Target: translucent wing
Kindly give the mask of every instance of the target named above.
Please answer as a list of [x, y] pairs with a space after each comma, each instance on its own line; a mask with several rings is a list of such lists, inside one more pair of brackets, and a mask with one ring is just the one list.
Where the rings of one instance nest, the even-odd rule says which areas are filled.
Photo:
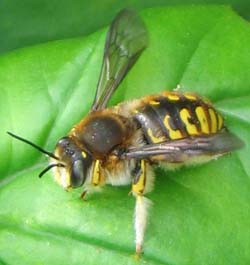
[[123, 10], [114, 19], [107, 34], [104, 55], [100, 77], [98, 83], [95, 98], [92, 107], [92, 111], [105, 108], [110, 98], [129, 70], [137, 60], [147, 45], [147, 32], [144, 23], [137, 15], [137, 14], [129, 10]]
[[231, 133], [227, 132], [222, 132], [211, 136], [193, 137], [177, 140], [168, 141], [160, 143], [146, 145], [142, 147], [138, 148], [133, 148], [122, 154], [122, 158], [134, 158], [143, 159], [156, 156], [161, 156], [162, 160], [169, 162], [183, 162], [193, 157], [197, 157], [202, 155], [206, 155], [211, 156], [223, 154], [240, 148], [244, 146], [244, 143], [235, 135]]

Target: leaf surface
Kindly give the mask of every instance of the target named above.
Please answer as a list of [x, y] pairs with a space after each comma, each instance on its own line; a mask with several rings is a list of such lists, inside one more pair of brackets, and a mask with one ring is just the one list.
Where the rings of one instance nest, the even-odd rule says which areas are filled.
[[[249, 139], [250, 125], [250, 29], [249, 24], [226, 7], [209, 6], [192, 6], [194, 7], [158, 8], [146, 10], [141, 14], [149, 30], [150, 45], [123, 82], [112, 100], [111, 104], [174, 88], [179, 86], [181, 91], [194, 91], [210, 99], [223, 114], [228, 128], [244, 140], [246, 146], [241, 150], [201, 166], [183, 168], [177, 171], [166, 171], [156, 169], [157, 176], [154, 191], [147, 196], [153, 201], [148, 228], [146, 233], [144, 253], [141, 264], [245, 264], [249, 263], [250, 235], [249, 229], [250, 211], [250, 167], [249, 163], [250, 151]], [[139, 264], [132, 256], [134, 250], [133, 219], [134, 198], [126, 196], [131, 187], [105, 187], [102, 193], [91, 196], [88, 201], [83, 202], [79, 199], [80, 189], [68, 194], [55, 184], [49, 174], [40, 179], [36, 176], [48, 164], [44, 157], [28, 146], [9, 138], [5, 132], [8, 130], [25, 137], [51, 151], [58, 139], [66, 134], [87, 112], [92, 102], [100, 68], [106, 31], [99, 31], [87, 37], [53, 42], [14, 51], [0, 58], [0, 89], [2, 93], [0, 100], [1, 143], [0, 154], [0, 264], [101, 264]]]

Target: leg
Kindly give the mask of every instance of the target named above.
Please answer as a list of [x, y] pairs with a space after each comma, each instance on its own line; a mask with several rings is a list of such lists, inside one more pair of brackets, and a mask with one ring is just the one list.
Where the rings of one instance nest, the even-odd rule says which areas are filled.
[[148, 213], [148, 209], [151, 203], [151, 201], [142, 195], [144, 195], [144, 194], [152, 189], [152, 182], [153, 176], [149, 167], [145, 161], [146, 160], [140, 160], [142, 161], [137, 161], [135, 168], [132, 173], [133, 174], [133, 178], [132, 193], [136, 198], [135, 215], [134, 213], [135, 219], [134, 223], [135, 229], [135, 233], [136, 253], [139, 254], [142, 252], [142, 246], [144, 238], [144, 234], [146, 229]]
[[83, 201], [84, 200], [86, 199], [87, 191], [86, 189], [81, 193], [80, 197]]
[[88, 181], [88, 184], [84, 187], [84, 191], [81, 193], [80, 198], [84, 200], [85, 199], [87, 194], [96, 192], [100, 191], [100, 187], [104, 185], [105, 181], [105, 179], [102, 167], [101, 168], [100, 160], [95, 160], [97, 161], [94, 161], [90, 175], [90, 181]]
[[151, 201], [145, 197], [141, 195], [136, 195], [135, 217], [134, 225], [135, 227], [135, 234], [136, 232], [135, 238], [136, 250], [136, 254], [138, 254], [142, 253], [142, 247], [144, 239], [144, 234], [146, 229], [148, 214], [148, 208], [150, 207], [151, 203]]

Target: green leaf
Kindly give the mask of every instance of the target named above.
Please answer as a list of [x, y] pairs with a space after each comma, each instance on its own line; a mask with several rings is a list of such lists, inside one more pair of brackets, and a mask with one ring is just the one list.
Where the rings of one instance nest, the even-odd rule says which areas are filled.
[[[250, 169], [249, 160], [250, 148], [249, 141], [250, 119], [250, 29], [249, 24], [226, 7], [209, 6], [211, 7], [193, 6], [194, 7], [158, 8], [146, 10], [141, 14], [149, 30], [150, 45], [126, 78], [112, 100], [112, 104], [128, 99], [136, 98], [180, 86], [181, 91], [194, 91], [212, 100], [225, 117], [227, 127], [245, 141], [244, 149], [201, 166], [183, 168], [177, 171], [164, 171], [156, 168], [156, 179], [155, 190], [147, 196], [154, 202], [146, 235], [142, 264], [249, 264], [250, 234], [249, 230], [250, 210]], [[101, 31], [84, 38], [52, 42], [15, 51], [0, 57], [0, 87], [1, 91], [0, 106], [1, 138], [0, 159], [1, 163], [0, 202], [0, 264], [139, 264], [132, 256], [134, 249], [133, 218], [134, 198], [126, 196], [131, 187], [105, 187], [102, 193], [91, 196], [87, 202], [83, 202], [79, 199], [80, 189], [70, 193], [65, 192], [55, 184], [49, 173], [39, 180], [37, 175], [47, 164], [46, 159], [34, 149], [9, 137], [4, 133], [8, 130], [23, 136], [51, 151], [57, 140], [64, 135], [87, 113], [93, 98], [100, 68], [106, 31]]]

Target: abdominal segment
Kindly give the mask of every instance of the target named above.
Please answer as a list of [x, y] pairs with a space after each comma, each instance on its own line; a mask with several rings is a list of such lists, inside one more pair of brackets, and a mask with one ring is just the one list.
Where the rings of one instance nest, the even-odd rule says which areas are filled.
[[188, 93], [164, 92], [158, 95], [146, 97], [142, 99], [144, 103], [134, 110], [135, 119], [140, 125], [144, 135], [148, 143], [157, 143], [172, 140], [186, 138], [190, 136], [199, 136], [212, 134], [222, 130], [224, 126], [222, 117], [214, 108], [210, 103], [193, 94]]

